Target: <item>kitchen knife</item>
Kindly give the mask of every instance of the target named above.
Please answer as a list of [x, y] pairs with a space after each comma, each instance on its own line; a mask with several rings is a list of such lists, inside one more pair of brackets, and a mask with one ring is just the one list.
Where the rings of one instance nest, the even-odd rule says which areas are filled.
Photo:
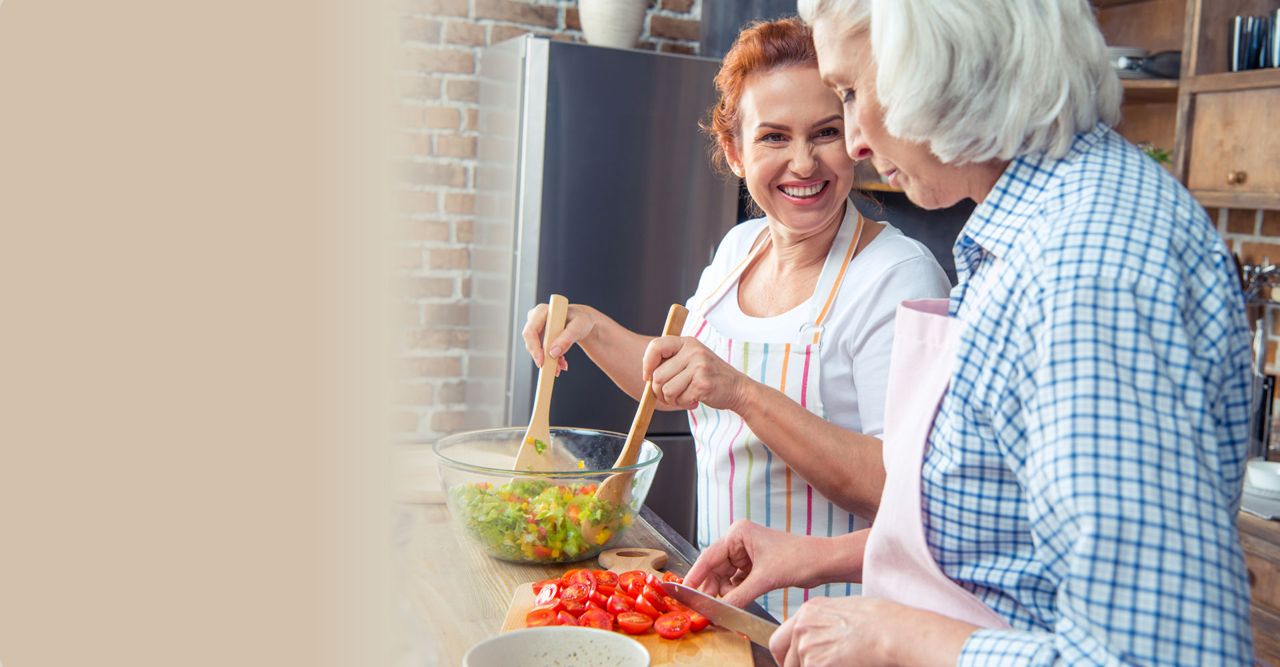
[[693, 588], [672, 582], [662, 582], [661, 587], [674, 599], [706, 617], [714, 624], [745, 635], [753, 642], [767, 648], [772, 634], [778, 629], [779, 625], [761, 618], [749, 612], [732, 606]]

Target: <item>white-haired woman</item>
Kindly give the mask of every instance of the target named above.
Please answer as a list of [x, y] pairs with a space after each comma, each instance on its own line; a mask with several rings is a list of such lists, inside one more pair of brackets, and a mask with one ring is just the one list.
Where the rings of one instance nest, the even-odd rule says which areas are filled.
[[896, 324], [884, 434], [885, 488], [872, 529], [832, 539], [794, 538], [743, 521], [703, 554], [685, 580], [740, 604], [773, 587], [861, 579], [865, 597], [809, 600], [775, 635], [772, 648], [782, 664], [1050, 664], [1247, 664], [1252, 657], [1246, 573], [1235, 525], [1248, 419], [1249, 339], [1231, 257], [1203, 211], [1176, 180], [1115, 133], [1120, 92], [1087, 0], [800, 0], [801, 15], [813, 25], [822, 77], [844, 103], [847, 150], [855, 160], [869, 160], [921, 206], [938, 208], [968, 197], [980, 203], [953, 247], [960, 281], [949, 301], [903, 303]]

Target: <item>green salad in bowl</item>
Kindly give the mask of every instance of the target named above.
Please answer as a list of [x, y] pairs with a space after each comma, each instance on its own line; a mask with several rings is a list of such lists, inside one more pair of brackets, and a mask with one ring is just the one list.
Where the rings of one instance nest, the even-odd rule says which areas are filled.
[[[662, 453], [654, 444], [645, 441], [637, 465], [618, 469], [611, 468], [626, 439], [624, 434], [586, 429], [554, 428], [546, 453], [563, 464], [553, 472], [512, 471], [524, 428], [471, 431], [442, 439], [434, 446], [454, 525], [491, 556], [508, 561], [532, 563], [572, 562], [588, 559], [616, 543], [639, 511]], [[595, 498], [598, 485], [612, 473], [632, 471], [632, 491], [627, 502], [618, 504]], [[607, 527], [588, 539], [581, 528], [584, 520]]]

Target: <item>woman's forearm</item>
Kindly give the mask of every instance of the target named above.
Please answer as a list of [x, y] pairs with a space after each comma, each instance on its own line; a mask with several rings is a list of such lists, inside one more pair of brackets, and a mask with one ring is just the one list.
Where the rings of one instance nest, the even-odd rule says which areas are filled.
[[868, 519], [873, 518], [878, 508], [885, 477], [882, 455], [881, 442], [878, 438], [849, 431], [819, 417], [775, 389], [751, 380], [747, 386], [743, 400], [737, 411], [744, 418], [754, 434], [819, 492], [842, 508]]

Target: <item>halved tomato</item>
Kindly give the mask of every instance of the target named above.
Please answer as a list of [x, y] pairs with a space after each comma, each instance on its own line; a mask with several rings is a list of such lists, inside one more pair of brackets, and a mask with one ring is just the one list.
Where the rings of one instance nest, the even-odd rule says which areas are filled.
[[590, 600], [595, 602], [602, 608], [607, 608], [607, 601], [609, 596], [596, 589], [590, 595]]
[[613, 630], [614, 621], [613, 617], [606, 610], [592, 608], [584, 612], [578, 619], [578, 625], [585, 627], [591, 627], [611, 631]]
[[535, 609], [527, 614], [526, 619], [526, 627], [536, 627], [554, 625], [556, 624], [557, 611], [550, 609], [545, 608], [541, 609]]
[[677, 639], [688, 633], [691, 627], [691, 618], [686, 612], [669, 612], [664, 614], [654, 621], [654, 626], [659, 635], [667, 639]]
[[594, 590], [596, 586], [596, 580], [589, 570], [583, 569], [576, 569], [568, 571], [562, 578], [562, 581], [568, 585], [580, 584], [585, 586], [590, 590]]
[[643, 590], [646, 574], [642, 571], [635, 570], [622, 573], [619, 577], [619, 585], [630, 597], [635, 597]]
[[709, 626], [710, 622], [707, 617], [695, 611], [691, 610], [687, 612], [689, 614], [691, 622], [691, 630], [697, 632], [702, 630]]
[[559, 579], [549, 579], [533, 583], [533, 592], [537, 595], [541, 593], [542, 589], [550, 585], [555, 585], [558, 592], [560, 581]]
[[619, 582], [619, 578], [616, 573], [606, 570], [593, 570], [592, 573], [596, 581], [597, 587], [605, 587], [616, 588]]
[[653, 624], [653, 619], [641, 613], [635, 612], [625, 612], [618, 615], [616, 620], [619, 628], [625, 633], [635, 635], [642, 634], [648, 631]]
[[574, 616], [565, 611], [558, 611], [556, 617], [557, 622], [556, 625], [576, 626], [578, 623]]
[[662, 581], [665, 582], [683, 583], [683, 579], [679, 576], [672, 572], [669, 571], [662, 574]]
[[663, 612], [659, 611], [654, 603], [647, 594], [642, 594], [636, 598], [635, 610], [655, 619], [662, 615]]
[[607, 610], [611, 613], [617, 615], [634, 610], [636, 599], [618, 591], [608, 598]]
[[534, 607], [542, 607], [549, 606], [558, 600], [559, 592], [559, 583], [552, 583], [542, 587], [540, 591], [536, 594], [534, 602]]
[[584, 585], [575, 583], [563, 588], [560, 593], [560, 597], [564, 602], [577, 601], [585, 602], [590, 599], [592, 590]]
[[574, 577], [580, 572], [587, 571], [581, 568], [574, 568], [566, 571], [561, 575], [560, 581], [567, 585], [575, 582], [571, 580]]
[[675, 599], [669, 596], [664, 596], [659, 599], [666, 608], [666, 611], [688, 611], [687, 607]]
[[670, 610], [663, 599], [667, 597], [664, 591], [659, 587], [651, 585], [646, 585], [643, 592], [644, 596], [649, 598], [651, 602], [659, 612], [665, 613]]
[[562, 599], [560, 602], [563, 610], [576, 617], [582, 614], [587, 609], [589, 604], [592, 604], [589, 599], [585, 601], [581, 600], [573, 600], [571, 601]]

